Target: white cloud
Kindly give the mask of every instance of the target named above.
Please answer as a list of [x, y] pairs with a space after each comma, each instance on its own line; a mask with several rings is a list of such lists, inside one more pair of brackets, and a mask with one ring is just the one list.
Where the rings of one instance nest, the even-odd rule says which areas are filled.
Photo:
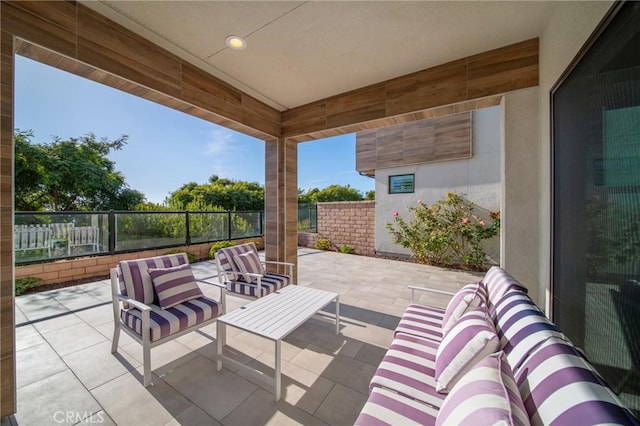
[[220, 128], [212, 131], [207, 140], [204, 151], [204, 155], [211, 156], [215, 155], [216, 156], [222, 155], [233, 150], [234, 140], [234, 133], [228, 129]]

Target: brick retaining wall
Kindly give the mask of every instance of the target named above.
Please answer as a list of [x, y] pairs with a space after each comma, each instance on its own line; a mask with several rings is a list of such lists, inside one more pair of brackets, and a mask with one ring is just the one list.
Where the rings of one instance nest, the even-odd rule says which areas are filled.
[[342, 245], [348, 245], [355, 249], [356, 254], [367, 255], [371, 256], [375, 255], [375, 201], [360, 201], [356, 202], [330, 202], [318, 203], [317, 210], [317, 233], [298, 233], [298, 245], [306, 247], [314, 247], [316, 241], [321, 238], [327, 238], [333, 243], [335, 248], [339, 249]]
[[[19, 278], [28, 276], [42, 278], [42, 284], [51, 284], [90, 279], [103, 279], [109, 277], [109, 269], [114, 267], [119, 261], [158, 256], [174, 250], [184, 250], [192, 253], [200, 260], [208, 259], [208, 253], [213, 243], [205, 243], [186, 246], [151, 250], [113, 255], [86, 257], [75, 259], [66, 259], [53, 262], [27, 265], [15, 267], [15, 277]], [[233, 240], [237, 244], [247, 241], [263, 241], [257, 237], [245, 240]]]

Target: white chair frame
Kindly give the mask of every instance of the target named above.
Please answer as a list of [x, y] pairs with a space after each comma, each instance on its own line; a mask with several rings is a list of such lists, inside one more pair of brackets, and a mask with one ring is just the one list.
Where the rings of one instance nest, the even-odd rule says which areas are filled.
[[[142, 345], [143, 351], [143, 364], [144, 374], [143, 383], [146, 388], [152, 384], [151, 377], [151, 349], [176, 338], [199, 329], [216, 321], [217, 317], [210, 319], [155, 341], [151, 342], [150, 323], [150, 317], [151, 307], [141, 302], [121, 295], [116, 268], [111, 268], [110, 271], [112, 295], [114, 320], [114, 332], [112, 342], [111, 353], [117, 353], [120, 333], [121, 329], [133, 339]], [[136, 308], [141, 311], [142, 325], [141, 325], [142, 337], [123, 324], [120, 317], [121, 304], [127, 304]], [[226, 287], [220, 284], [213, 282], [201, 280], [197, 281], [218, 287], [221, 292], [219, 317], [225, 313], [225, 297]], [[224, 342], [226, 336], [216, 336]]]

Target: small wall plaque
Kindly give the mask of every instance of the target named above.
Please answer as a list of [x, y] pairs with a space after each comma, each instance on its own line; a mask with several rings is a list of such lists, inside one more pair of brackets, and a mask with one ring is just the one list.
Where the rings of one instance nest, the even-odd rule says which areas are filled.
[[415, 174], [406, 174], [404, 175], [397, 175], [389, 176], [389, 194], [408, 193], [413, 193], [415, 189]]

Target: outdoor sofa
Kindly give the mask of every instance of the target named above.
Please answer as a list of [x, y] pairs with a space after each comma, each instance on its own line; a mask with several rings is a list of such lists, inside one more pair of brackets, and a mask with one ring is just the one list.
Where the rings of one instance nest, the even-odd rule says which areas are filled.
[[481, 282], [467, 285], [453, 295], [446, 309], [413, 303], [408, 306], [395, 331], [393, 340], [371, 381], [369, 397], [356, 421], [355, 425], [443, 425], [447, 424], [570, 425], [614, 424], [637, 425], [638, 421], [621, 402], [584, 355], [541, 311], [528, 296], [525, 289], [514, 278], [498, 267], [492, 267]]

